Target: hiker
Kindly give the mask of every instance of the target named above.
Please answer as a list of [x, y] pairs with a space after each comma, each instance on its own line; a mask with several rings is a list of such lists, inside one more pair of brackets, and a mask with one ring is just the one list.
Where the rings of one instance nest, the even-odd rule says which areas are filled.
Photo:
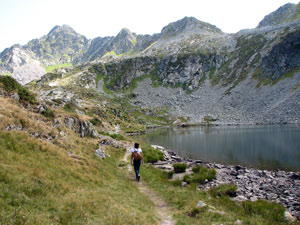
[[135, 143], [134, 146], [134, 147], [131, 151], [132, 155], [131, 153], [131, 166], [132, 164], [134, 165], [134, 169], [136, 176], [136, 180], [139, 181], [140, 181], [140, 176], [139, 171], [140, 167], [143, 157], [141, 148], [139, 148], [139, 143]]

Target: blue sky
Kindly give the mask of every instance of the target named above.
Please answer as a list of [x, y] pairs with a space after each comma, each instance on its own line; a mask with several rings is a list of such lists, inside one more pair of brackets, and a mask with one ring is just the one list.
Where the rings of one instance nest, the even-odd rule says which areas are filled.
[[176, 0], [105, 0], [107, 1], [98, 0], [0, 0], [0, 26], [1, 30], [0, 43], [0, 52], [5, 48], [17, 43], [21, 44], [25, 44], [31, 39], [40, 37], [47, 34], [55, 25], [67, 24], [73, 28], [79, 33], [91, 38], [116, 35], [121, 29], [125, 27], [139, 34], [151, 34], [160, 32], [163, 26], [187, 16], [192, 16], [202, 21], [208, 22], [222, 29], [224, 32], [233, 33], [246, 28], [254, 28], [262, 20], [264, 16], [275, 10], [287, 2], [298, 3], [298, 1], [274, 0]]

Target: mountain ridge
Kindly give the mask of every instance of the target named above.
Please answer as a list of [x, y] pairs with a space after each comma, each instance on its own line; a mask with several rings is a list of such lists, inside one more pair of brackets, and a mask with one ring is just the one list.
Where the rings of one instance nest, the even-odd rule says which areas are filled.
[[[50, 30], [48, 34], [38, 39], [33, 39], [23, 46], [19, 46], [19, 54], [5, 50], [0, 55], [1, 62], [0, 69], [0, 73], [12, 74], [16, 77], [14, 70], [21, 67], [15, 63], [5, 60], [4, 53], [10, 54], [10, 58], [13, 58], [21, 62], [33, 61], [40, 67], [39, 71], [44, 71], [44, 68], [51, 65], [63, 65], [67, 63], [75, 65], [90, 63], [103, 63], [116, 62], [136, 57], [146, 57], [166, 59], [178, 58], [177, 55], [203, 55], [199, 58], [207, 57], [210, 61], [209, 66], [205, 62], [205, 73], [212, 68], [218, 69], [221, 65], [225, 63], [230, 52], [237, 52], [235, 57], [241, 54], [249, 54], [238, 50], [245, 47], [248, 41], [242, 40], [247, 34], [258, 37], [259, 33], [266, 37], [267, 33], [266, 28], [271, 26], [263, 26], [257, 29], [253, 29], [232, 34], [225, 33], [215, 26], [198, 20], [193, 17], [185, 17], [163, 27], [160, 34], [146, 35], [138, 35], [125, 28], [121, 29], [119, 33], [115, 36], [109, 37], [97, 37], [91, 40], [87, 39], [84, 35], [79, 34], [68, 25], [55, 26]], [[291, 27], [297, 27], [297, 24], [284, 27], [274, 26], [278, 38], [273, 38], [273, 40], [280, 39], [279, 36], [284, 36], [284, 29], [288, 29]], [[196, 81], [190, 81], [194, 84], [188, 89], [194, 90], [198, 87], [204, 77], [203, 73]], [[293, 4], [286, 4], [268, 16], [276, 14], [286, 8], [295, 7]], [[22, 84], [25, 84], [33, 80], [33, 77], [26, 77], [26, 73], [20, 73], [24, 75]], [[232, 79], [228, 69], [222, 79], [225, 80]], [[218, 84], [220, 79], [215, 76], [214, 83]], [[35, 72], [29, 70], [27, 74]], [[168, 78], [168, 83], [173, 78]], [[169, 62], [164, 66], [170, 66]], [[263, 42], [261, 42], [260, 46], [263, 47]], [[191, 83], [185, 85], [190, 87]], [[244, 61], [239, 63], [244, 65]]]

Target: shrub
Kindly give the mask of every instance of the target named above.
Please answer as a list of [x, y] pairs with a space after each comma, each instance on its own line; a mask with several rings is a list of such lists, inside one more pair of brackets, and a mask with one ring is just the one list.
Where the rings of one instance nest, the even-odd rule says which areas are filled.
[[199, 167], [199, 169], [193, 169], [197, 171], [199, 170], [199, 172], [191, 174], [185, 175], [184, 177], [184, 181], [188, 183], [199, 183], [204, 184], [206, 180], [209, 181], [210, 181], [214, 179], [216, 175], [216, 171], [214, 169], [210, 169], [203, 167]]
[[32, 103], [35, 103], [36, 101], [34, 94], [22, 86], [13, 78], [9, 76], [1, 76], [0, 74], [0, 83], [2, 84], [3, 88], [6, 92], [17, 92], [20, 98], [20, 101]]
[[67, 111], [70, 112], [74, 112], [76, 107], [76, 106], [73, 102], [69, 102], [65, 104], [63, 108]]
[[200, 166], [195, 166], [197, 167], [193, 167], [192, 170], [194, 173], [199, 173], [201, 168], [203, 167]]
[[41, 112], [42, 115], [48, 118], [54, 118], [54, 114], [52, 110], [48, 108], [45, 109], [45, 110]]
[[175, 163], [174, 165], [173, 163], [174, 172], [177, 173], [181, 173], [185, 172], [187, 167], [186, 163]]
[[156, 162], [160, 160], [164, 160], [164, 156], [162, 152], [158, 150], [146, 145], [147, 146], [143, 147], [143, 152], [144, 162], [148, 163], [152, 163]]
[[94, 118], [89, 121], [95, 126], [103, 125], [102, 124], [102, 123], [98, 118]]
[[237, 187], [235, 185], [231, 184], [222, 184], [218, 186], [218, 187], [210, 189], [209, 193], [210, 193], [211, 196], [215, 197], [219, 196], [220, 197], [227, 196], [232, 197], [236, 196]]
[[167, 173], [167, 177], [168, 179], [172, 179], [174, 172], [175, 171], [170, 171], [168, 172]]

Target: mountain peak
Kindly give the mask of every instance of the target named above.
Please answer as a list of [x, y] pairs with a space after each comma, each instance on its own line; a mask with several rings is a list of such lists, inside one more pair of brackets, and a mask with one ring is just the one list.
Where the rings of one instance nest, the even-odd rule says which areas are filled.
[[295, 21], [300, 19], [300, 2], [297, 4], [288, 3], [280, 7], [275, 11], [264, 17], [264, 19], [259, 23], [260, 24], [256, 27], [259, 28], [267, 26], [273, 26], [290, 22]]
[[65, 24], [61, 26], [57, 25], [53, 27], [47, 35], [48, 36], [52, 35], [53, 34], [62, 32], [67, 33], [75, 33], [77, 34], [75, 30], [69, 26]]
[[128, 29], [126, 28], [122, 28], [120, 32], [118, 33], [116, 37], [117, 39], [122, 38], [136, 39], [135, 38], [135, 37], [132, 32]]
[[196, 33], [194, 34], [213, 33], [223, 33], [220, 29], [213, 25], [200, 21], [193, 17], [184, 17], [184, 18], [175, 22], [171, 23], [163, 28], [161, 32], [162, 36], [164, 37], [177, 35], [181, 33], [187, 34], [191, 34]]

